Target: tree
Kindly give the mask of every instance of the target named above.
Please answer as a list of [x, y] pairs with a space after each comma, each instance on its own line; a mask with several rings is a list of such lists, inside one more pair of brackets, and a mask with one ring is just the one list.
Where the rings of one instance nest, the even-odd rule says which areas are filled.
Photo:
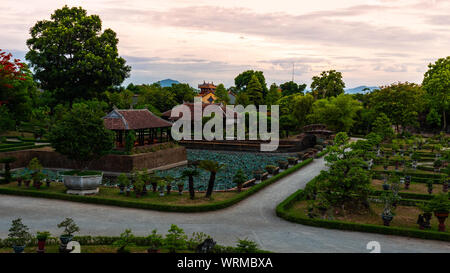
[[210, 172], [210, 177], [209, 179], [207, 191], [205, 197], [207, 198], [211, 197], [215, 182], [215, 180], [217, 172], [225, 166], [224, 164], [219, 164], [218, 162], [210, 160], [201, 160], [198, 167], [206, 171]]
[[128, 153], [126, 154], [131, 154], [135, 144], [136, 138], [136, 134], [134, 130], [130, 130], [127, 134], [126, 136], [125, 143], [125, 151]]
[[129, 90], [125, 90], [121, 92], [111, 92], [107, 91], [103, 94], [105, 95], [108, 102], [110, 108], [116, 107], [120, 109], [127, 109], [131, 108], [133, 101], [133, 97], [134, 93]]
[[166, 240], [165, 240], [167, 248], [169, 249], [169, 252], [174, 253], [178, 250], [184, 250], [186, 246], [186, 243], [187, 237], [182, 229], [177, 226], [173, 224], [172, 223], [171, 227], [166, 235]]
[[280, 87], [282, 91], [282, 95], [285, 96], [299, 93], [303, 94], [303, 93], [306, 88], [306, 84], [303, 84], [299, 85], [296, 83], [292, 81], [290, 81], [280, 85]]
[[216, 89], [215, 94], [216, 95], [218, 99], [217, 102], [222, 102], [220, 103], [228, 104], [230, 103], [230, 99], [228, 95], [228, 91], [226, 89], [223, 84], [219, 84]]
[[266, 94], [265, 102], [267, 106], [275, 105], [278, 100], [280, 99], [282, 94], [281, 93], [279, 88], [278, 87], [274, 82], [270, 87], [270, 88], [267, 95]]
[[28, 69], [27, 65], [16, 59], [11, 60], [13, 55], [0, 50], [0, 107], [3, 103], [7, 109], [9, 114], [8, 117], [17, 122], [28, 120], [32, 109], [33, 99], [36, 99], [36, 88], [31, 71]]
[[89, 167], [90, 162], [103, 156], [110, 152], [114, 145], [114, 133], [108, 130], [104, 127], [103, 120], [91, 109], [85, 104], [79, 103], [73, 105], [72, 109], [67, 113], [50, 129], [49, 139], [54, 149], [60, 153], [75, 161], [80, 169]]
[[191, 201], [192, 199], [193, 201], [195, 197], [194, 184], [194, 177], [199, 175], [199, 174], [198, 170], [194, 169], [185, 169], [182, 173], [182, 177], [188, 177], [188, 184], [190, 196]]
[[87, 15], [87, 11], [80, 7], [70, 8], [66, 6], [53, 12], [50, 20], [38, 21], [30, 30], [31, 38], [26, 41], [30, 51], [25, 55], [35, 72], [35, 78], [39, 80], [42, 88], [51, 91], [59, 102], [67, 101], [72, 102], [75, 98], [89, 99], [97, 97], [107, 89], [121, 84], [129, 75], [131, 68], [125, 65], [125, 60], [119, 56], [117, 47], [118, 41], [116, 34], [112, 29], [107, 29], [102, 32], [102, 23], [98, 15]]
[[353, 99], [351, 95], [342, 94], [335, 97], [330, 97], [326, 99], [321, 99], [314, 102], [312, 109], [312, 113], [308, 117], [309, 120], [314, 123], [322, 123], [327, 125], [331, 129], [337, 131], [341, 131], [348, 132], [354, 123], [357, 111], [361, 109], [361, 103]]
[[262, 86], [259, 81], [256, 75], [252, 75], [251, 79], [248, 84], [244, 93], [248, 96], [250, 103], [254, 104], [257, 106], [261, 104], [263, 104], [263, 91]]
[[318, 76], [314, 76], [312, 79], [311, 87], [313, 95], [316, 99], [320, 99], [339, 95], [344, 93], [345, 84], [342, 79], [342, 73], [335, 70], [330, 70], [328, 71], [324, 71]]
[[24, 246], [30, 241], [32, 237], [30, 233], [28, 232], [29, 228], [25, 225], [22, 222], [22, 218], [18, 218], [14, 220], [13, 219], [12, 223], [8, 236], [12, 242], [14, 246]]
[[140, 93], [136, 107], [137, 108], [150, 108], [148, 107], [142, 107], [150, 105], [155, 108], [160, 112], [164, 112], [171, 109], [175, 106], [182, 103], [176, 101], [175, 95], [170, 88], [161, 88], [160, 84], [156, 84], [148, 85], [144, 84], [139, 86], [140, 90]]
[[403, 83], [398, 82], [389, 86], [383, 86], [378, 90], [374, 90], [370, 95], [370, 100], [369, 105], [378, 113], [384, 113], [392, 122], [396, 127], [398, 132], [401, 125], [404, 130], [406, 126], [417, 126], [418, 124], [417, 119], [418, 113], [423, 111], [425, 107], [424, 93], [420, 86], [416, 84], [407, 82]]
[[431, 108], [429, 112], [426, 117], [426, 121], [428, 125], [433, 126], [437, 126], [437, 127], [441, 125], [441, 116], [435, 108]]
[[5, 106], [0, 106], [0, 134], [9, 130], [14, 130], [15, 128], [15, 121], [14, 121], [12, 116], [9, 112], [9, 109]]
[[422, 85], [428, 96], [430, 100], [436, 108], [438, 110], [442, 112], [443, 130], [446, 131], [447, 127], [447, 120], [448, 110], [450, 106], [450, 101], [449, 97], [450, 91], [450, 56], [438, 59], [434, 64], [428, 64], [429, 70], [425, 73]]
[[258, 80], [261, 85], [261, 89], [264, 98], [268, 91], [266, 81], [262, 71], [247, 70], [238, 75], [234, 80], [237, 93], [245, 91], [247, 87], [253, 76], [256, 76]]
[[233, 177], [233, 183], [237, 185], [238, 191], [239, 192], [241, 191], [242, 187], [242, 185], [246, 182], [248, 178], [247, 177], [244, 173], [242, 169], [238, 169], [238, 170], [234, 176]]
[[300, 129], [307, 124], [307, 117], [312, 111], [314, 103], [314, 98], [312, 95], [308, 94], [305, 95], [297, 94], [293, 96], [292, 105], [292, 115], [294, 119], [296, 124], [295, 126], [299, 129]]
[[173, 84], [169, 87], [165, 87], [163, 88], [168, 90], [172, 93], [177, 104], [181, 104], [184, 102], [193, 102], [194, 98], [197, 94], [194, 88], [190, 87], [189, 84], [180, 83], [178, 84]]
[[112, 245], [119, 247], [117, 251], [117, 253], [128, 253], [130, 252], [128, 248], [130, 246], [134, 246], [134, 236], [132, 233], [131, 229], [127, 229], [122, 233], [120, 234], [120, 238], [112, 243], [114, 244]]
[[372, 126], [374, 130], [371, 130], [382, 137], [382, 139], [386, 139], [391, 138], [394, 134], [393, 130], [391, 126], [391, 122], [389, 118], [384, 113], [380, 113], [380, 114], [375, 120]]

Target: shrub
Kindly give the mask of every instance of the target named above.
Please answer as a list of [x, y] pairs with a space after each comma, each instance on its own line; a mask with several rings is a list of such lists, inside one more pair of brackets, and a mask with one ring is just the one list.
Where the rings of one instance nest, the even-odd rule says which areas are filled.
[[246, 239], [242, 240], [238, 240], [238, 244], [236, 248], [237, 252], [242, 253], [254, 253], [259, 251], [258, 244], [252, 241]]
[[20, 246], [24, 246], [29, 242], [31, 238], [31, 234], [28, 232], [29, 228], [25, 225], [22, 222], [22, 218], [18, 218], [14, 220], [13, 219], [11, 227], [9, 231], [8, 237], [13, 244], [13, 245]]
[[66, 236], [72, 236], [73, 233], [78, 232], [79, 232], [80, 229], [79, 228], [75, 223], [72, 218], [65, 218], [65, 220], [58, 224], [57, 227], [60, 228], [64, 228], [63, 234], [61, 235]]
[[131, 231], [130, 229], [126, 229], [120, 236], [120, 238], [113, 243], [113, 245], [119, 247], [117, 251], [119, 253], [127, 253], [131, 252], [126, 248], [129, 246], [133, 246], [136, 244], [132, 241], [134, 241], [134, 236]]
[[178, 250], [181, 250], [186, 248], [186, 243], [187, 237], [182, 229], [177, 226], [173, 224], [172, 224], [170, 230], [169, 228], [168, 233], [166, 236], [165, 242], [167, 247], [171, 253], [175, 253], [177, 249]]

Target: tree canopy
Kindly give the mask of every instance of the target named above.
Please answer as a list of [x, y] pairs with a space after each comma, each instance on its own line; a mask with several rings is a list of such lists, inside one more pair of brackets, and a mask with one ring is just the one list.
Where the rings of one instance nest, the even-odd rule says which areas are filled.
[[50, 20], [38, 21], [30, 30], [31, 38], [27, 40], [29, 52], [25, 55], [35, 73], [35, 77], [40, 83], [43, 89], [51, 91], [57, 100], [61, 102], [67, 101], [71, 102], [77, 98], [88, 99], [95, 98], [108, 89], [121, 84], [129, 75], [131, 68], [125, 64], [125, 60], [119, 56], [117, 47], [118, 39], [115, 32], [109, 28], [102, 32], [102, 23], [98, 15], [87, 15], [87, 11], [80, 7], [64, 7], [53, 12]]
[[312, 79], [311, 87], [313, 95], [316, 99], [320, 99], [329, 97], [333, 96], [337, 96], [344, 93], [345, 84], [342, 78], [342, 73], [335, 70], [330, 70], [328, 71], [324, 71], [318, 76], [314, 76]]

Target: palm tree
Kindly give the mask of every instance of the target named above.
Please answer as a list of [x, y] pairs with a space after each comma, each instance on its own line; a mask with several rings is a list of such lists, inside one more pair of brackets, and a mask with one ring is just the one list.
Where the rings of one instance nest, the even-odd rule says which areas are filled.
[[205, 197], [211, 197], [214, 186], [216, 175], [219, 170], [225, 166], [224, 164], [219, 164], [218, 162], [210, 160], [204, 160], [200, 161], [199, 166], [199, 167], [209, 172], [210, 172], [210, 177], [209, 179], [207, 191]]
[[195, 169], [189, 168], [190, 169], [185, 169], [182, 173], [182, 178], [187, 177], [189, 177], [188, 178], [189, 184], [188, 182], [189, 187], [190, 199], [194, 200], [195, 195], [194, 186], [194, 177], [199, 175], [199, 171]]

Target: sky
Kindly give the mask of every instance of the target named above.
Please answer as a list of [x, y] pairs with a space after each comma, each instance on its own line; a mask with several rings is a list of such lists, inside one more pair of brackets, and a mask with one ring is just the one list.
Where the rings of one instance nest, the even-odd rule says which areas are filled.
[[26, 41], [29, 37], [29, 29], [39, 20], [49, 19], [54, 10], [60, 8], [65, 4], [69, 6], [82, 6], [90, 14], [98, 14], [102, 20], [104, 29], [111, 28], [116, 32], [119, 39], [119, 53], [132, 68], [131, 76], [124, 84], [132, 82], [136, 84], [149, 83], [168, 78], [188, 83], [195, 87], [204, 81], [223, 83], [228, 87], [234, 84], [234, 77], [244, 70], [250, 69], [263, 71], [268, 84], [275, 83], [279, 84], [291, 80], [294, 72], [294, 82], [310, 84], [312, 77], [325, 70], [335, 69], [342, 72], [346, 87], [386, 85], [400, 81], [421, 83], [428, 64], [440, 58], [450, 55], [450, 1], [446, 0], [241, 0], [127, 0], [52, 1], [46, 0], [3, 0], [0, 12], [0, 48], [13, 53], [14, 57], [23, 58], [27, 51]]

